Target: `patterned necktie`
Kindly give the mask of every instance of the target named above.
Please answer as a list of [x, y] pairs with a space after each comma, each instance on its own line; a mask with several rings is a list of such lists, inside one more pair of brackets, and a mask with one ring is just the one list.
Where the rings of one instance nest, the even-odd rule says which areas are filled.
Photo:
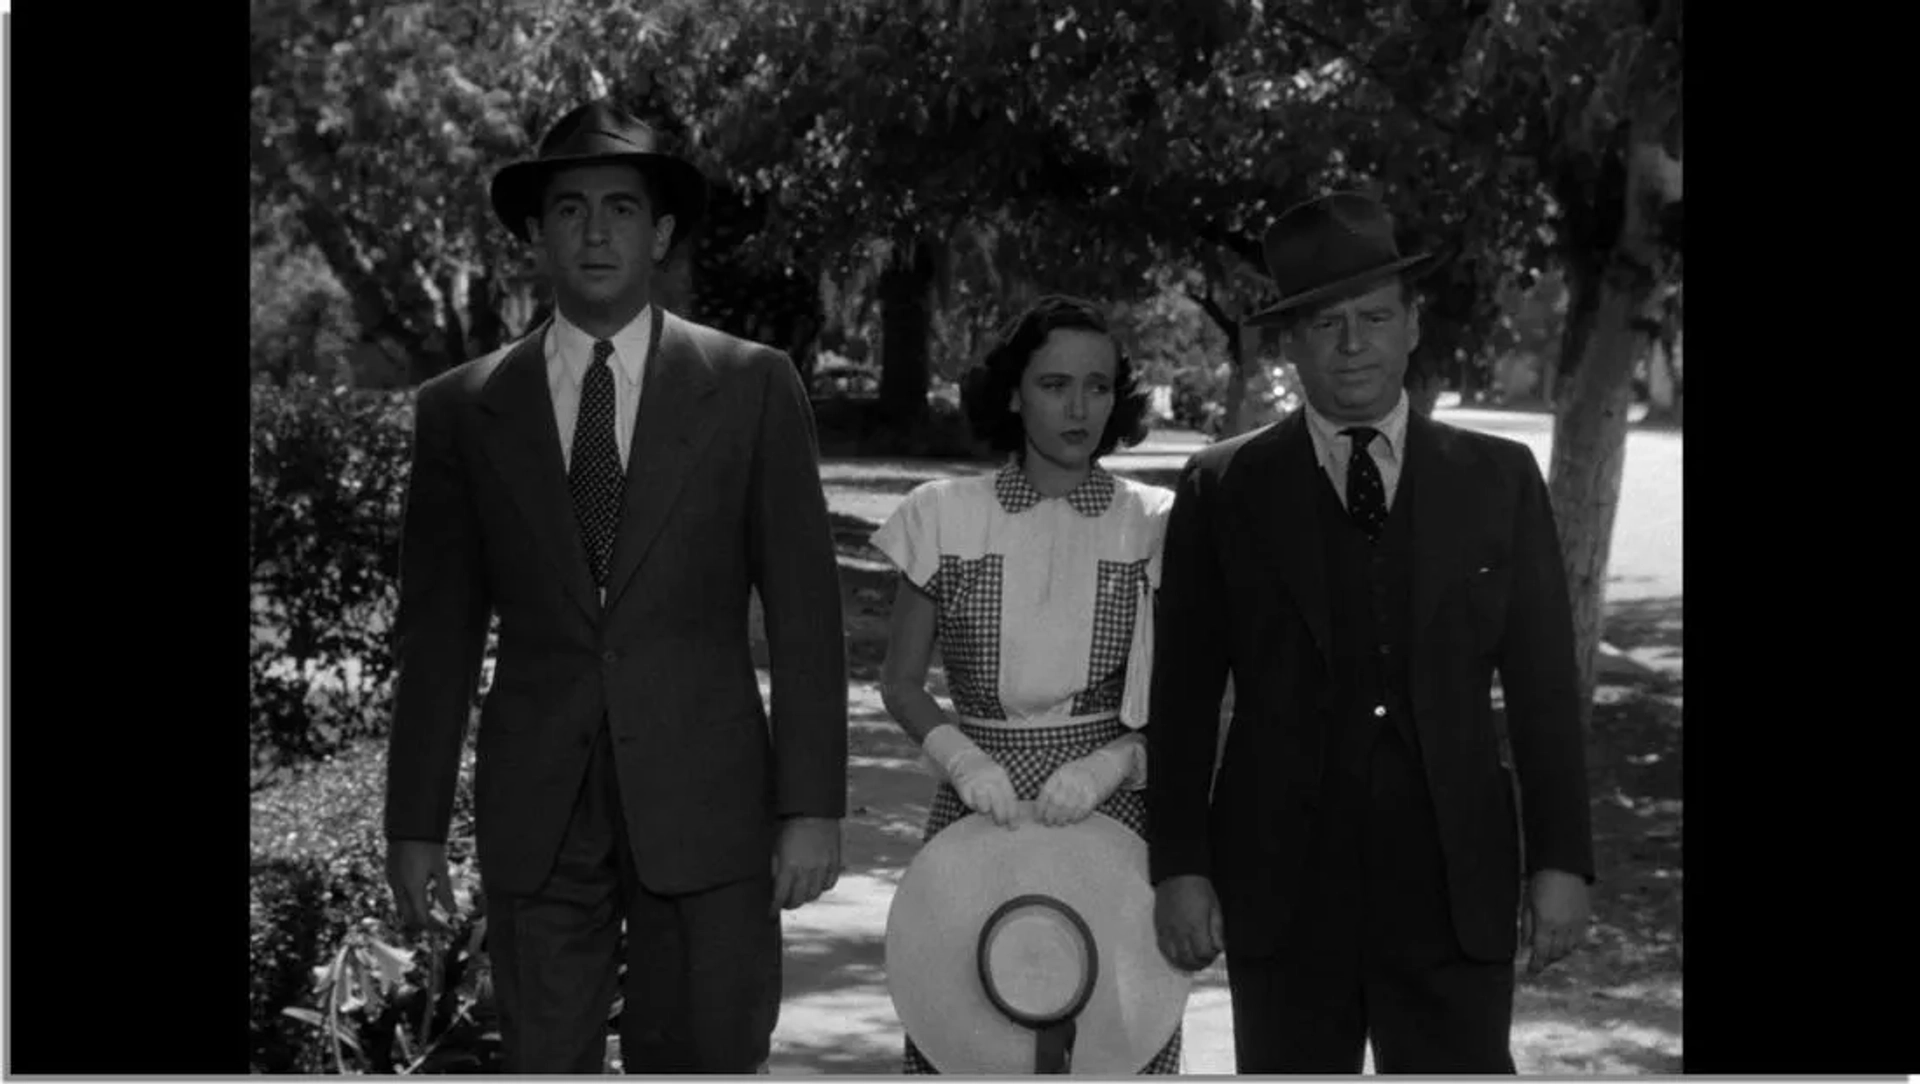
[[1357, 527], [1366, 534], [1370, 542], [1377, 542], [1382, 532], [1388, 513], [1384, 484], [1377, 465], [1369, 451], [1372, 440], [1380, 435], [1377, 429], [1369, 427], [1353, 427], [1340, 430], [1351, 442], [1346, 485], [1347, 505], [1350, 516]]
[[584, 380], [572, 446], [569, 484], [578, 523], [596, 584], [604, 587], [620, 511], [623, 477], [615, 436], [615, 390], [609, 360], [614, 348], [611, 343], [600, 339], [594, 343], [592, 361]]

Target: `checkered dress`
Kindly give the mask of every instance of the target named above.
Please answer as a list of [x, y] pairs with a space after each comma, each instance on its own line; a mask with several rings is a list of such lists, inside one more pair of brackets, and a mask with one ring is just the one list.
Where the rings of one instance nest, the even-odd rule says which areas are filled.
[[[928, 483], [913, 491], [872, 540], [909, 579], [936, 600], [936, 639], [953, 705], [964, 734], [1006, 769], [1021, 800], [1034, 800], [1052, 771], [1128, 733], [1118, 718], [1142, 587], [1157, 583], [1159, 543], [1172, 492], [1122, 481], [1097, 467], [1083, 484], [1058, 501], [1043, 498], [1014, 463], [993, 474]], [[1143, 836], [1146, 814], [1143, 792], [1122, 787], [1098, 808]], [[969, 812], [952, 787], [942, 781], [935, 794], [924, 836], [928, 839]], [[1178, 1028], [1141, 1074], [1179, 1074], [1181, 1032]], [[907, 1037], [903, 1071], [913, 1075], [938, 1073]]]

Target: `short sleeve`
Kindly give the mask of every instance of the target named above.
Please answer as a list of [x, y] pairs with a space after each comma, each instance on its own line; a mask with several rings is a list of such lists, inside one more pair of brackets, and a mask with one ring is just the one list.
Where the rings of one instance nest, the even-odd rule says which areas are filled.
[[933, 578], [939, 567], [938, 482], [928, 482], [911, 491], [884, 524], [872, 533], [871, 542], [919, 589], [931, 592]]

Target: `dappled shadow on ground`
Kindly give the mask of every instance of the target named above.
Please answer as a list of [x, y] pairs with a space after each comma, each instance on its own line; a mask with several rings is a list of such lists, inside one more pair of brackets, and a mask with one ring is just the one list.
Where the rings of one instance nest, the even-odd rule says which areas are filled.
[[1636, 599], [1611, 602], [1607, 605], [1606, 639], [1616, 647], [1631, 652], [1649, 651], [1672, 654], [1674, 665], [1679, 664], [1683, 642], [1683, 601], [1681, 595], [1671, 597]]
[[1679, 672], [1680, 600], [1676, 597], [1610, 607], [1608, 640], [1636, 653], [1655, 647], [1673, 651], [1672, 671], [1652, 681], [1602, 685], [1597, 691], [1588, 750], [1597, 879], [1592, 891], [1593, 929], [1587, 948], [1539, 977], [1523, 978], [1516, 1000], [1515, 1049], [1529, 1051], [1542, 1073], [1626, 1072], [1677, 1073], [1682, 1069], [1683, 710]]
[[878, 525], [863, 518], [838, 512], [829, 512], [829, 524], [837, 555], [841, 557], [867, 562], [883, 562], [887, 559], [870, 541], [871, 535]]

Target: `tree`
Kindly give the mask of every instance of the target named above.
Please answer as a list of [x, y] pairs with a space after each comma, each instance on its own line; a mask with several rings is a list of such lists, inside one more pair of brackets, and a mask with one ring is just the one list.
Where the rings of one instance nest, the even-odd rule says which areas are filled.
[[1438, 330], [1454, 361], [1474, 357], [1500, 325], [1491, 301], [1504, 283], [1558, 269], [1568, 289], [1568, 313], [1551, 390], [1556, 410], [1549, 485], [1574, 607], [1583, 710], [1590, 711], [1609, 551], [1620, 488], [1633, 364], [1649, 343], [1634, 321], [1659, 291], [1679, 281], [1681, 0], [1590, 0], [1586, 3], [1530, 4], [1501, 0], [1450, 6], [1421, 1], [1326, 2], [1273, 8], [1270, 19], [1320, 47], [1334, 86], [1317, 145], [1335, 148], [1353, 176], [1376, 181], [1410, 227], [1448, 239], [1450, 271], [1434, 297], [1446, 320], [1423, 319], [1423, 340]]
[[[363, 0], [254, 0], [252, 27], [252, 168], [255, 205], [284, 210], [289, 241], [313, 246], [350, 296], [364, 344], [380, 349], [416, 381], [497, 346], [543, 316], [548, 303], [527, 252], [494, 218], [486, 188], [494, 171], [531, 153], [536, 137], [567, 109], [591, 98], [612, 97], [643, 118], [682, 138], [701, 129], [684, 88], [703, 79], [701, 50], [714, 33], [701, 4], [622, 0], [601, 4], [490, 0], [453, 7], [420, 3], [382, 5]], [[769, 201], [722, 185], [700, 244], [675, 246], [661, 281], [661, 304], [788, 349], [802, 365], [818, 328], [817, 279], [805, 266], [773, 265], [749, 243], [765, 227]], [[711, 156], [696, 145], [684, 149], [711, 173]]]

